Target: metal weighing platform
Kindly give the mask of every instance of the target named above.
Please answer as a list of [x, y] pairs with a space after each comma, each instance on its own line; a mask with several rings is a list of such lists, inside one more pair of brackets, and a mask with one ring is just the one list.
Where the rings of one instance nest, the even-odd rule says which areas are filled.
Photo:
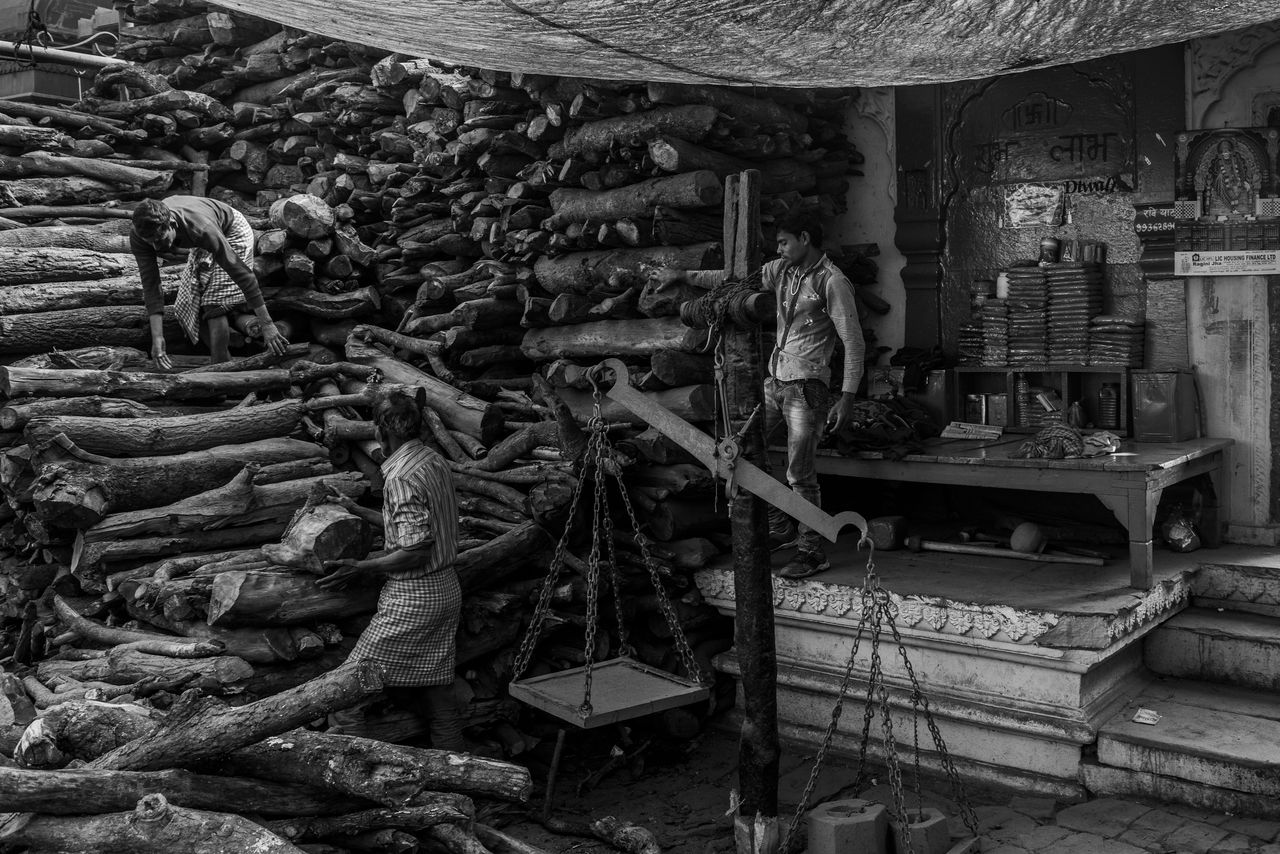
[[709, 688], [625, 657], [620, 657], [595, 664], [592, 669], [592, 711], [585, 719], [578, 713], [583, 701], [586, 667], [581, 667], [513, 682], [508, 688], [513, 698], [587, 730], [687, 705], [707, 699], [710, 695]]

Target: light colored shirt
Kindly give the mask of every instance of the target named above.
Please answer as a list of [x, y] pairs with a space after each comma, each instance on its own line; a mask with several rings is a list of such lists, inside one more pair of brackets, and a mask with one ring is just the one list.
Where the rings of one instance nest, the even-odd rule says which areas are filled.
[[[805, 269], [790, 265], [783, 259], [775, 259], [762, 266], [762, 290], [773, 292], [777, 299], [777, 325], [775, 347], [769, 363], [769, 375], [780, 381], [818, 379], [829, 385], [831, 378], [830, 365], [837, 341], [843, 343], [844, 353], [841, 392], [855, 393], [861, 382], [865, 364], [865, 342], [860, 324], [852, 285], [844, 274], [825, 255]], [[713, 287], [724, 280], [723, 271], [690, 271], [690, 282], [705, 287]]]
[[441, 456], [417, 440], [402, 445], [380, 466], [384, 477], [384, 539], [387, 550], [428, 545], [422, 568], [390, 575], [401, 580], [423, 577], [451, 566], [456, 559], [458, 536], [458, 511], [451, 471]]

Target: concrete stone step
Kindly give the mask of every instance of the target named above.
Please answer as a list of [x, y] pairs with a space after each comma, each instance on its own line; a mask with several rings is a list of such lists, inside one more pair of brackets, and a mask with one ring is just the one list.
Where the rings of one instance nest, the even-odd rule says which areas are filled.
[[[1280, 798], [1280, 695], [1185, 680], [1162, 680], [1136, 697], [1128, 706], [1099, 729], [1097, 764], [1108, 771], [1093, 775], [1098, 778], [1110, 777], [1113, 787], [1119, 779], [1141, 779], [1153, 774], [1169, 783], [1162, 788], [1182, 802], [1203, 806], [1239, 794], [1240, 808], [1256, 814], [1260, 800]], [[1154, 710], [1162, 717], [1154, 726], [1133, 722], [1134, 713], [1140, 708]]]
[[1202, 608], [1190, 608], [1167, 620], [1145, 638], [1144, 659], [1148, 668], [1157, 674], [1232, 684], [1250, 688], [1280, 689], [1280, 618], [1258, 614]]
[[1192, 604], [1198, 607], [1226, 609], [1280, 617], [1280, 562], [1269, 556], [1252, 563], [1204, 563], [1197, 571], [1192, 580]]

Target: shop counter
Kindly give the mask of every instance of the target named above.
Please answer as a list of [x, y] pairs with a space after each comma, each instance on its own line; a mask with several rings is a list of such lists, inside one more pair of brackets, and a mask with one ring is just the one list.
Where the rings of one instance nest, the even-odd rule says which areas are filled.
[[[817, 467], [820, 474], [886, 480], [1085, 494], [1092, 494], [1111, 510], [1128, 532], [1131, 586], [1145, 590], [1151, 588], [1153, 551], [1152, 531], [1156, 509], [1165, 488], [1192, 478], [1204, 477], [1211, 497], [1232, 440], [1207, 438], [1167, 444], [1126, 443], [1118, 453], [1090, 458], [1061, 460], [1019, 459], [1012, 456], [1029, 436], [1005, 436], [992, 440], [929, 440], [921, 452], [896, 460], [874, 451], [846, 457], [831, 451], [819, 451]], [[1216, 500], [1205, 501], [1201, 524], [1205, 531], [1216, 531], [1218, 524]]]

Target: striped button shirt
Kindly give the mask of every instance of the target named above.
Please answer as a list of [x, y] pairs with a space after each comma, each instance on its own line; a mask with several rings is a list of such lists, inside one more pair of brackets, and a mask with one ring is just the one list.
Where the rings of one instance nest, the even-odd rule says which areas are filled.
[[456, 559], [458, 538], [458, 511], [451, 471], [442, 457], [417, 439], [400, 446], [382, 465], [381, 470], [385, 480], [384, 495], [385, 544], [388, 549], [409, 548], [430, 542], [431, 548], [423, 551], [427, 556], [421, 568], [391, 575], [395, 579], [421, 578], [451, 566]]

